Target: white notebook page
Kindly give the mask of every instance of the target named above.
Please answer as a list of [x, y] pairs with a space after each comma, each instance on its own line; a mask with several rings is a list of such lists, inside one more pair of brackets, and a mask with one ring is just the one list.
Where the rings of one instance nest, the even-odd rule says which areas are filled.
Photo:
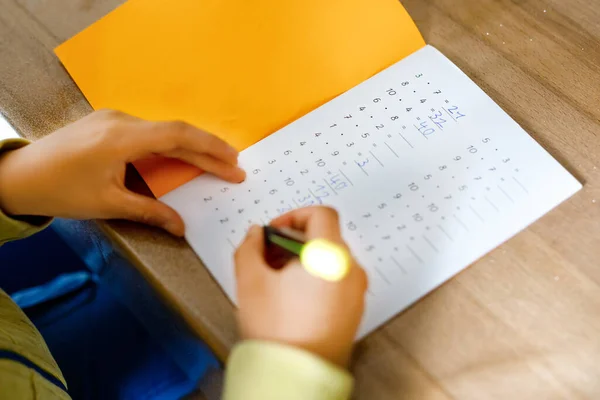
[[274, 217], [298, 207], [320, 204], [334, 206], [340, 212], [344, 237], [369, 276], [366, 312], [359, 333], [363, 336], [523, 229], [579, 190], [582, 186], [462, 72], [436, 49], [427, 46], [241, 153], [240, 164], [248, 173], [247, 181], [238, 185], [229, 184], [205, 174], [160, 198], [180, 213], [186, 224], [186, 239], [235, 304], [235, 281], [232, 254], [251, 224], [264, 224]]

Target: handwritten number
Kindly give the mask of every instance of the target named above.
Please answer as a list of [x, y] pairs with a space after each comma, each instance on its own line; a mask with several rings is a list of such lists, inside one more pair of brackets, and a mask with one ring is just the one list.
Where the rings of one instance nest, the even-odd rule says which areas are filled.
[[460, 118], [465, 117], [465, 114], [462, 114], [459, 110], [458, 112], [458, 107], [454, 106], [448, 108], [448, 112], [454, 116], [457, 121]]

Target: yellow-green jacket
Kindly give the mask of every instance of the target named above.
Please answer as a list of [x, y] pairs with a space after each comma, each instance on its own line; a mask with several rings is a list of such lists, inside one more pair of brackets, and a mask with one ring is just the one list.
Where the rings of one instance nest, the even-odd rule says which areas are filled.
[[[244, 341], [233, 349], [228, 362], [223, 400], [345, 400], [350, 397], [353, 381], [348, 373], [310, 353], [281, 344], [255, 341]], [[70, 399], [67, 391], [67, 384], [41, 335], [31, 322], [6, 293], [0, 290], [0, 399], [28, 399]], [[50, 219], [19, 219], [6, 215], [0, 209], [0, 244], [26, 237], [46, 227]], [[11, 140], [0, 141], [0, 153], [20, 147], [28, 143], [22, 140]], [[0, 268], [10, 269], [10, 265], [3, 265], [0, 259]]]

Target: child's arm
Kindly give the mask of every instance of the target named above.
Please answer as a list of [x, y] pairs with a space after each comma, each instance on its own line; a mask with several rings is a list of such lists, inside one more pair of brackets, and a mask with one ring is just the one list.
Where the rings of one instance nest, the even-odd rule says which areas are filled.
[[[50, 218], [38, 217], [22, 218], [18, 219], [4, 213], [0, 207], [0, 246], [8, 241], [27, 237], [45, 228], [50, 223]], [[7, 139], [9, 140], [0, 141], [0, 161], [2, 157], [2, 154], [25, 146], [30, 142], [23, 139]]]
[[[278, 399], [347, 400], [350, 396], [354, 380], [346, 370], [355, 336], [364, 310], [364, 296], [367, 285], [366, 274], [355, 262], [348, 276], [338, 282], [328, 282], [310, 275], [296, 260], [281, 270], [272, 270], [264, 261], [264, 241], [262, 229], [254, 227], [236, 253], [237, 291], [239, 307], [238, 316], [241, 335], [244, 340], [234, 348], [227, 367], [224, 400], [263, 400]], [[288, 227], [305, 231], [307, 239], [324, 238], [344, 246], [340, 232], [337, 214], [331, 208], [313, 207], [296, 210], [273, 221], [273, 226]]]

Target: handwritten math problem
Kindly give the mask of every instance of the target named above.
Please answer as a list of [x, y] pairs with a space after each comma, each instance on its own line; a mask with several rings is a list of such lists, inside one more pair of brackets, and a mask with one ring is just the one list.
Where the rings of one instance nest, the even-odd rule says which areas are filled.
[[247, 181], [238, 185], [227, 184], [212, 176], [202, 176], [161, 198], [183, 215], [187, 228], [186, 238], [230, 297], [235, 301], [232, 254], [252, 224], [265, 225], [273, 218], [297, 208], [316, 205], [329, 205], [339, 210], [344, 237], [369, 276], [367, 310], [360, 335], [366, 334], [489, 251], [512, 236], [578, 190], [580, 185], [469, 79], [438, 51], [428, 46], [240, 153], [240, 165], [247, 170]]

